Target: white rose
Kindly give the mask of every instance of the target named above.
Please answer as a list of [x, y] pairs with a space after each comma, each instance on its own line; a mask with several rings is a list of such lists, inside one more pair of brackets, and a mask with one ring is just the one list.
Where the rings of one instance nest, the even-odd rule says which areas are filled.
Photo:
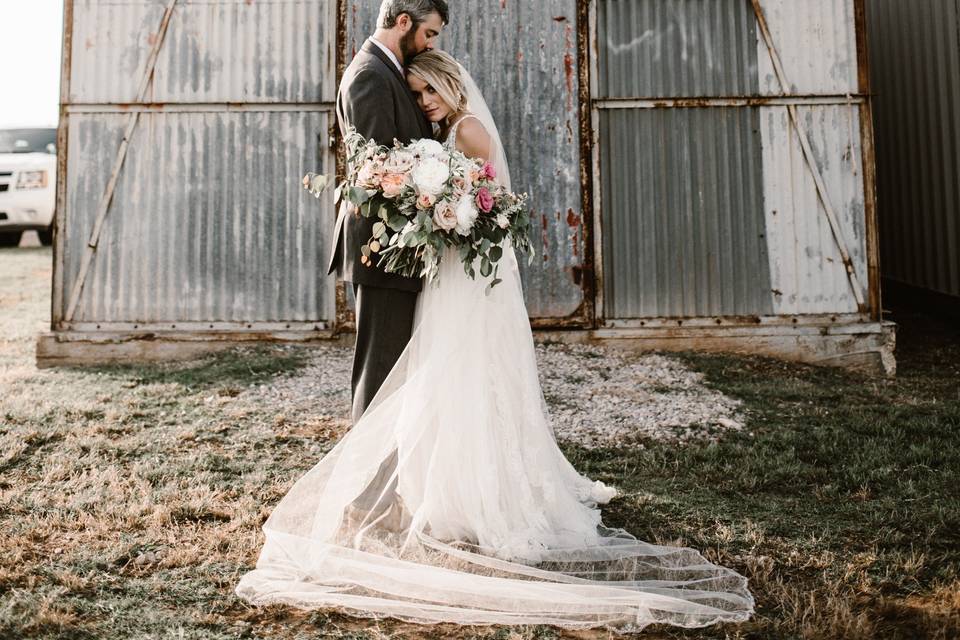
[[509, 219], [506, 215], [502, 214], [498, 214], [496, 218], [496, 222], [498, 226], [502, 229], [507, 229], [509, 226]]
[[411, 173], [411, 177], [418, 193], [422, 194], [426, 193], [434, 196], [439, 195], [450, 175], [448, 166], [443, 162], [434, 158], [426, 158], [421, 161], [419, 165], [415, 167]]
[[439, 157], [445, 155], [445, 151], [442, 144], [435, 140], [428, 138], [422, 138], [413, 143], [410, 147], [410, 150], [422, 158], [435, 157]]
[[461, 199], [456, 209], [457, 224], [456, 229], [457, 233], [463, 236], [468, 236], [474, 225], [474, 223], [478, 215], [478, 211], [472, 197], [468, 195]]

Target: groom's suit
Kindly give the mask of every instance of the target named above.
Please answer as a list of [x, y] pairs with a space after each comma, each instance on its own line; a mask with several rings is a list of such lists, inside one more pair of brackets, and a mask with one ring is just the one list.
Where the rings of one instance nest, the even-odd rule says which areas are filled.
[[[354, 359], [352, 387], [354, 421], [366, 409], [410, 339], [417, 293], [421, 288], [421, 280], [387, 273], [375, 266], [363, 266], [361, 248], [371, 237], [375, 220], [360, 216], [353, 205], [343, 202], [338, 213], [328, 273], [336, 272], [346, 281], [352, 283], [357, 300], [356, 311], [357, 337]], [[340, 84], [336, 103], [338, 121], [342, 134], [352, 125], [358, 133], [383, 145], [392, 146], [394, 138], [405, 144], [416, 139], [432, 137], [432, 127], [421, 111], [401, 72], [387, 54], [368, 39], [346, 69]]]

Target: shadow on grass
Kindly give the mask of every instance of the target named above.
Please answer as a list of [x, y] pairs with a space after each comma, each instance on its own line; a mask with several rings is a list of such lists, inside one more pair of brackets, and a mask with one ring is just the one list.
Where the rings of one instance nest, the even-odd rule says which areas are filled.
[[91, 372], [144, 385], [151, 384], [176, 383], [192, 389], [200, 389], [218, 386], [249, 386], [266, 382], [275, 376], [283, 374], [294, 374], [309, 364], [309, 352], [306, 348], [268, 345], [259, 345], [250, 347], [241, 347], [183, 362], [102, 366], [83, 369], [87, 372]]

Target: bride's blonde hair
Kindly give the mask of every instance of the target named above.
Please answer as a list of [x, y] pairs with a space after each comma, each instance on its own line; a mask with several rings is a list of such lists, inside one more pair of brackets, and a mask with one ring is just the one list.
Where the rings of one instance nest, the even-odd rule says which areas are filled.
[[441, 98], [454, 113], [467, 108], [466, 89], [462, 79], [457, 61], [450, 55], [442, 51], [434, 50], [418, 54], [411, 62], [407, 69], [407, 73], [417, 77], [434, 88]]

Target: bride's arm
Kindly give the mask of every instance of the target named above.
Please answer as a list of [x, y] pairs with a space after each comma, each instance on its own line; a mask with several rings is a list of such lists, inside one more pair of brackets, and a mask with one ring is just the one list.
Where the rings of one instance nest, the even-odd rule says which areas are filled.
[[490, 160], [491, 137], [489, 136], [481, 122], [474, 118], [467, 118], [458, 126], [456, 145], [457, 149], [464, 153], [468, 158], [478, 158], [484, 161]]

